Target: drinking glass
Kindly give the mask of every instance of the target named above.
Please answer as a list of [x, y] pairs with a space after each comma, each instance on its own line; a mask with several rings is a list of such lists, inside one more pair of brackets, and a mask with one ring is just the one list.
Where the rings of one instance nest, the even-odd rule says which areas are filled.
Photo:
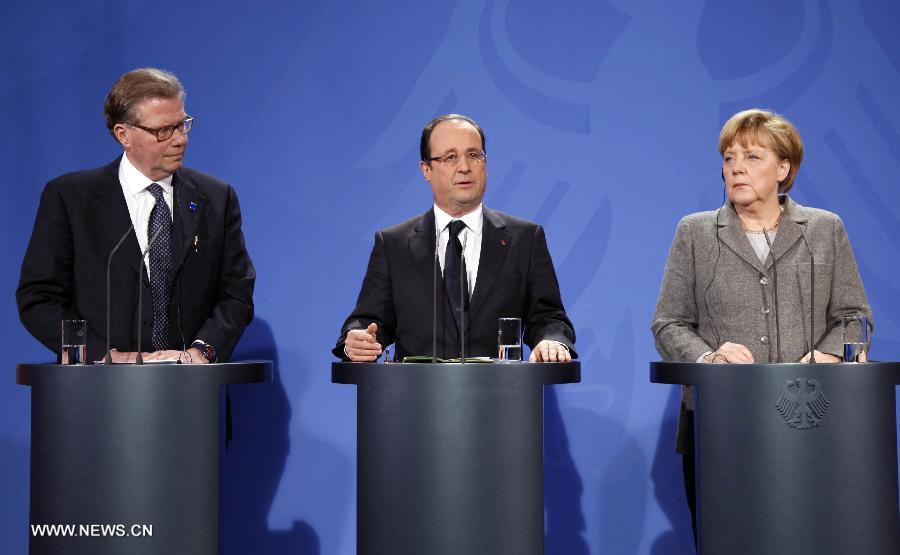
[[522, 327], [520, 318], [499, 318], [498, 323], [498, 362], [514, 362], [522, 360]]
[[86, 320], [62, 320], [61, 327], [61, 334], [62, 338], [61, 347], [61, 363], [65, 365], [81, 365], [86, 363], [86, 330], [87, 324]]
[[864, 362], [867, 360], [866, 351], [869, 341], [869, 329], [866, 315], [860, 314], [843, 316], [843, 354], [844, 362], [853, 363]]

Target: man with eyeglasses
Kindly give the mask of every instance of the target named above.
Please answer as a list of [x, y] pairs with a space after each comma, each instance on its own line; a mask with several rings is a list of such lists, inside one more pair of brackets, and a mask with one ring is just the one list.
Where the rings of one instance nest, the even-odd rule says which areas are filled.
[[[487, 182], [484, 130], [473, 120], [463, 115], [449, 114], [432, 119], [423, 129], [420, 145], [420, 168], [433, 193], [434, 206], [423, 214], [376, 233], [375, 242], [355, 309], [345, 322], [333, 354], [347, 361], [376, 361], [387, 344], [396, 344], [395, 358], [433, 355], [433, 329], [436, 334], [436, 356], [440, 358], [460, 357], [460, 331], [465, 330], [465, 356], [498, 356], [497, 329], [499, 317], [521, 317], [525, 343], [532, 347], [531, 362], [569, 361], [577, 355], [574, 350], [575, 332], [562, 304], [555, 271], [541, 226], [485, 207], [482, 203]], [[436, 305], [437, 322], [432, 311]]]
[[[145, 361], [174, 360], [198, 363], [226, 361], [253, 314], [254, 268], [245, 247], [239, 205], [234, 189], [222, 181], [182, 165], [193, 118], [184, 112], [185, 91], [175, 75], [157, 68], [140, 68], [122, 75], [108, 94], [104, 108], [109, 132], [123, 148], [123, 155], [105, 167], [67, 174], [50, 181], [43, 191], [31, 239], [23, 262], [16, 296], [21, 320], [32, 335], [53, 351], [60, 353], [60, 322], [64, 319], [87, 319], [87, 360], [102, 360], [106, 351], [107, 256], [119, 245], [110, 263], [110, 341], [112, 362], [133, 362], [139, 349]], [[142, 322], [137, 322], [138, 282], [143, 288]], [[137, 343], [138, 326], [143, 327], [140, 347]]]

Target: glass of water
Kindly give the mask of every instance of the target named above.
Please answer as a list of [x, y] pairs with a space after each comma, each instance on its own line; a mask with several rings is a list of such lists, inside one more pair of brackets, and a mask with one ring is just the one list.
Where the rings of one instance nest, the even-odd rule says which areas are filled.
[[498, 323], [498, 346], [499, 350], [498, 357], [498, 362], [514, 362], [522, 360], [522, 327], [520, 318], [499, 318]]
[[65, 365], [78, 365], [85, 364], [86, 358], [86, 332], [87, 324], [86, 320], [62, 320], [61, 329], [62, 340], [61, 363]]
[[843, 316], [843, 347], [844, 351], [843, 356], [844, 362], [850, 363], [867, 362], [866, 350], [869, 342], [869, 329], [866, 315], [860, 314]]

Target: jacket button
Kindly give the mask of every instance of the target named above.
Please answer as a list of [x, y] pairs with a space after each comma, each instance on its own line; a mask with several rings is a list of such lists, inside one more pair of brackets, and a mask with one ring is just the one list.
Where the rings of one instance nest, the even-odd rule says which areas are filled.
[[763, 336], [761, 337], [760, 338], [760, 342], [763, 343], [767, 343], [769, 339], [767, 336]]
[[147, 327], [151, 327], [152, 325], [152, 320], [148, 319], [145, 319], [144, 321], [144, 325]]
[[760, 283], [765, 286], [766, 285], [767, 285], [769, 280], [768, 279], [766, 276], [762, 276], [760, 279]]
[[761, 313], [765, 315], [769, 314], [771, 312], [769, 308], [765, 307], [761, 308]]

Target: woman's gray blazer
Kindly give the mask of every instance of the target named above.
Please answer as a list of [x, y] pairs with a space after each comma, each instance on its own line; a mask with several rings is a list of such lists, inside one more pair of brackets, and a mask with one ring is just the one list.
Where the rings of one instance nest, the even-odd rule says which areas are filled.
[[[848, 314], [861, 313], [871, 317], [871, 312], [843, 223], [837, 215], [824, 210], [804, 207], [785, 197], [783, 217], [773, 242], [772, 252], [764, 264], [757, 257], [730, 202], [715, 210], [688, 215], [679, 222], [669, 255], [652, 324], [657, 350], [665, 361], [693, 362], [702, 354], [728, 342], [742, 344], [750, 350], [757, 363], [778, 362], [778, 349], [774, 287], [777, 283], [782, 362], [796, 362], [809, 351], [811, 261], [814, 261], [814, 327], [815, 349], [841, 357], [842, 351], [841, 317]], [[693, 411], [693, 390], [686, 386], [682, 391], [682, 411]], [[681, 452], [692, 438], [683, 437], [680, 424], [677, 446]]]

